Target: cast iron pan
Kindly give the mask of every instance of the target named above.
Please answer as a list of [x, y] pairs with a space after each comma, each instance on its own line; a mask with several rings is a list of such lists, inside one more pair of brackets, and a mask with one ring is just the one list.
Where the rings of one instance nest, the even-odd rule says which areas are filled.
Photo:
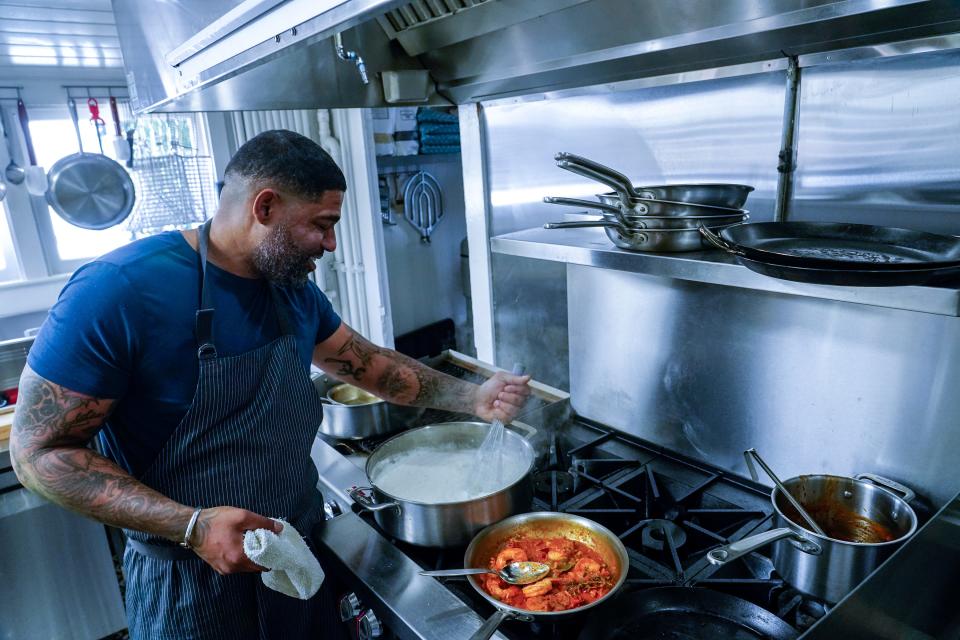
[[816, 222], [765, 222], [739, 225], [725, 229], [720, 235], [722, 247], [729, 252], [752, 260], [815, 269], [844, 269], [878, 271], [935, 269], [960, 265], [960, 238], [906, 229], [857, 224]]
[[689, 587], [661, 587], [622, 595], [591, 616], [578, 640], [650, 640], [668, 638], [680, 640], [795, 640], [798, 636], [797, 632], [784, 621], [762, 608], [747, 601], [721, 592]]
[[772, 277], [797, 282], [833, 285], [881, 287], [879, 286], [955, 285], [960, 277], [960, 265], [937, 268], [907, 270], [903, 269], [883, 270], [859, 269], [821, 269], [779, 264], [754, 260], [741, 256], [736, 256], [737, 261], [753, 271]]

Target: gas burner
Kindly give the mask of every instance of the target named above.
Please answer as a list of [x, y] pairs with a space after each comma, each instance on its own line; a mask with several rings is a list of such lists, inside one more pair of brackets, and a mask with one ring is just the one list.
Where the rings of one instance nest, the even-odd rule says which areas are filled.
[[555, 489], [557, 496], [567, 496], [573, 491], [574, 483], [574, 478], [571, 473], [564, 471], [542, 471], [535, 474], [534, 479], [535, 492], [540, 493], [550, 496]]
[[773, 603], [771, 610], [800, 631], [805, 631], [830, 611], [831, 606], [823, 602], [802, 593], [784, 583], [779, 589], [775, 589], [771, 599]]
[[660, 551], [668, 548], [671, 541], [673, 548], [678, 549], [684, 545], [687, 539], [687, 535], [683, 528], [670, 520], [662, 519], [652, 519], [641, 522], [642, 542], [644, 548]]

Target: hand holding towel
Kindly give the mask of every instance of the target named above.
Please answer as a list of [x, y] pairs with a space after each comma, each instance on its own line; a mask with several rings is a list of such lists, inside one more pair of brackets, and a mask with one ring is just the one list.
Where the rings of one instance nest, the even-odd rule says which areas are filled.
[[311, 598], [319, 589], [324, 579], [324, 572], [296, 529], [286, 521], [274, 519], [283, 525], [283, 529], [279, 535], [267, 529], [262, 528], [245, 532], [243, 546], [245, 554], [254, 562], [270, 570], [261, 574], [264, 585], [286, 595], [304, 600]]

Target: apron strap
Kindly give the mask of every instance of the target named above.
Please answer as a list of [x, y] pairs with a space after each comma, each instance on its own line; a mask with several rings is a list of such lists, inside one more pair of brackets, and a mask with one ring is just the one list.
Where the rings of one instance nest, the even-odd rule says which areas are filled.
[[213, 338], [213, 327], [214, 309], [210, 289], [207, 285], [207, 258], [212, 217], [202, 225], [198, 232], [200, 263], [201, 261], [200, 307], [196, 313], [195, 331], [198, 347], [198, 359], [203, 360], [217, 357], [217, 353]]

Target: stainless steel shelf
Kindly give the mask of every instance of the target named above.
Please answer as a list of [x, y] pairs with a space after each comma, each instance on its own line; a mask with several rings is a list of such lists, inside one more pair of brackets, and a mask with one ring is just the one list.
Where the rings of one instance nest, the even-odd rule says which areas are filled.
[[612, 245], [601, 229], [580, 229], [550, 230], [534, 228], [491, 238], [491, 251], [495, 253], [572, 264], [758, 290], [957, 317], [960, 316], [960, 288], [928, 286], [872, 287], [853, 287], [796, 283], [760, 275], [735, 262], [732, 258], [719, 251], [664, 254], [631, 252], [619, 249]]

